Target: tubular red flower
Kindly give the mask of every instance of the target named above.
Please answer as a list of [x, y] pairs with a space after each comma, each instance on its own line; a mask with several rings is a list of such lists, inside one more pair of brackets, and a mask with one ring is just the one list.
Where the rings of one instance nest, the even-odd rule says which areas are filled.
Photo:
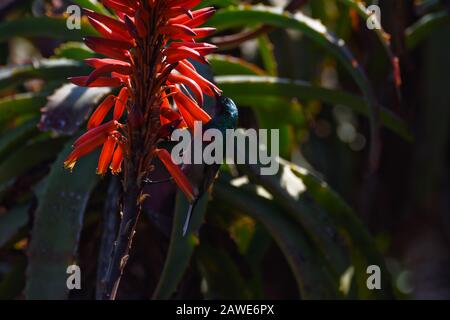
[[115, 98], [113, 95], [109, 95], [97, 108], [91, 116], [88, 122], [87, 127], [89, 129], [91, 129], [97, 127], [101, 124], [108, 113], [114, 104]]
[[217, 92], [222, 92], [219, 88], [197, 73], [194, 67], [192, 65], [192, 69], [187, 63], [181, 60], [175, 69], [182, 74], [187, 77], [191, 79], [199, 85], [204, 93], [210, 96], [214, 96], [216, 91]]
[[75, 141], [73, 146], [76, 147], [86, 142], [87, 141], [99, 136], [106, 136], [111, 132], [119, 128], [120, 124], [116, 121], [112, 120], [104, 124], [89, 130]]
[[110, 74], [108, 73], [115, 72], [123, 75], [127, 75], [131, 73], [131, 69], [132, 68], [121, 65], [115, 64], [117, 65], [111, 64], [107, 65], [105, 65], [98, 68], [93, 71], [88, 77], [85, 84], [87, 86], [103, 75]]
[[133, 41], [128, 32], [124, 23], [116, 19], [100, 14], [88, 9], [83, 9], [83, 11], [88, 17], [90, 22], [94, 21], [94, 20], [102, 24], [106, 27], [111, 30], [115, 37], [119, 37], [122, 41]]
[[91, 67], [98, 68], [108, 65], [116, 65], [131, 68], [131, 64], [130, 63], [119, 60], [106, 58], [101, 59], [99, 58], [89, 58], [84, 60], [86, 64], [90, 65]]
[[173, 73], [168, 76], [168, 80], [172, 83], [177, 84], [183, 84], [189, 87], [192, 91], [196, 97], [197, 101], [199, 105], [203, 105], [203, 95], [201, 87], [196, 82], [189, 78], [183, 75], [178, 75]]
[[185, 95], [185, 94], [180, 91], [182, 90], [177, 89], [178, 93], [174, 97], [174, 99], [181, 112], [183, 109], [188, 111], [190, 115], [195, 119], [193, 120], [201, 121], [205, 123], [209, 122], [212, 118], [192, 100]]
[[78, 77], [72, 77], [67, 79], [72, 82], [74, 84], [79, 86], [94, 87], [118, 87], [122, 85], [122, 80], [118, 78], [99, 77], [93, 81], [91, 83], [87, 84], [88, 76], [82, 76]]
[[72, 170], [75, 165], [77, 160], [81, 157], [91, 152], [104, 143], [108, 135], [103, 134], [94, 136], [90, 139], [84, 141], [75, 147], [75, 148], [69, 155], [66, 159], [64, 163], [64, 168]]
[[196, 195], [192, 186], [180, 167], [174, 164], [168, 151], [164, 149], [156, 149], [156, 153], [158, 157], [172, 176], [177, 185], [180, 189], [185, 195], [189, 202], [193, 202], [196, 196]]
[[215, 13], [215, 9], [212, 7], [207, 7], [192, 12], [192, 18], [189, 17], [185, 15], [181, 15], [177, 17], [170, 19], [169, 22], [171, 24], [183, 24], [189, 27], [194, 28], [192, 27], [197, 27], [203, 24]]
[[192, 29], [196, 34], [195, 39], [204, 38], [212, 35], [216, 30], [215, 28], [205, 27], [201, 27], [203, 28], [196, 28]]
[[112, 136], [108, 136], [108, 137], [103, 145], [103, 147], [99, 158], [97, 170], [97, 174], [102, 175], [106, 173], [113, 156], [114, 151], [116, 144], [116, 139]]
[[[125, 61], [129, 60], [129, 52], [125, 49], [119, 47], [115, 47], [111, 44], [109, 44], [103, 40], [107, 40], [109, 39], [104, 39], [102, 40], [104, 41], [96, 41], [96, 39], [100, 39], [102, 38], [98, 38], [90, 37], [86, 39], [85, 38], [85, 43], [89, 48], [98, 53], [103, 54], [116, 59], [121, 60], [125, 60]], [[116, 41], [114, 40], [110, 40], [111, 41]], [[124, 44], [125, 42], [121, 43]]]
[[159, 31], [161, 34], [168, 35], [172, 38], [175, 39], [181, 39], [186, 37], [190, 37], [191, 38], [197, 36], [197, 34], [190, 28], [185, 25], [181, 24], [172, 24], [160, 28]]
[[123, 88], [122, 88], [118, 96], [117, 97], [115, 104], [114, 111], [113, 119], [115, 120], [119, 120], [121, 118], [126, 107], [127, 102], [129, 97], [129, 93], [127, 88], [125, 87]]
[[190, 42], [172, 42], [169, 47], [173, 48], [186, 47], [193, 49], [202, 55], [206, 55], [211, 53], [215, 51], [217, 48], [216, 46], [206, 43]]
[[176, 62], [190, 58], [199, 62], [203, 63], [207, 63], [207, 60], [199, 53], [193, 49], [185, 46], [181, 46], [176, 48], [170, 47], [165, 50], [165, 53], [167, 57], [167, 61], [170, 65]]
[[121, 168], [124, 156], [123, 152], [123, 148], [121, 143], [118, 143], [117, 147], [114, 152], [110, 167], [111, 171], [113, 174], [117, 174], [121, 172]]

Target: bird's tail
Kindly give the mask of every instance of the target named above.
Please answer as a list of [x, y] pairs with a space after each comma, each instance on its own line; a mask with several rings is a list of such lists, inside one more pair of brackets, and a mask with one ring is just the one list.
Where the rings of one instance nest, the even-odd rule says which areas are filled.
[[190, 203], [186, 218], [183, 228], [183, 236], [185, 236], [188, 230], [189, 226], [193, 211], [197, 203], [198, 199], [196, 199], [191, 203]]

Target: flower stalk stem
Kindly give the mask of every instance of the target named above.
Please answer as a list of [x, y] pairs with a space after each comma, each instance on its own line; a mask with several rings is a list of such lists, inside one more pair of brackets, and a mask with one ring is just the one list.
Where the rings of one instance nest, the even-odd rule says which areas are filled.
[[125, 267], [129, 258], [129, 254], [135, 232], [136, 226], [140, 216], [141, 211], [141, 207], [139, 199], [140, 195], [140, 187], [138, 183], [137, 172], [132, 162], [130, 161], [125, 169], [126, 178], [123, 182], [124, 186], [123, 201], [122, 205], [121, 220], [116, 240], [114, 244], [108, 271], [104, 280], [104, 290], [102, 296], [102, 300], [115, 300], [122, 275]]

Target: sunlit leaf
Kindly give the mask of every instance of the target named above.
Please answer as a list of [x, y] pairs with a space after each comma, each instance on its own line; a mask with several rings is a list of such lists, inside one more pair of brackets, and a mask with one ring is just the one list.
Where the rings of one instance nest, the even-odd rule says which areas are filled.
[[217, 75], [266, 75], [267, 73], [262, 69], [257, 66], [242, 59], [227, 55], [213, 54], [208, 56], [208, 59], [211, 65], [213, 72]]
[[[235, 99], [239, 105], [241, 96], [243, 100], [248, 102], [247, 96], [259, 97], [259, 98], [279, 96], [285, 97], [316, 100], [335, 105], [344, 105], [351, 108], [356, 113], [367, 116], [370, 112], [367, 102], [361, 97], [338, 90], [329, 89], [313, 85], [304, 81], [270, 77], [244, 76], [218, 76], [214, 78], [226, 94]], [[388, 110], [380, 106], [380, 120], [385, 126], [403, 138], [408, 141], [412, 141], [412, 135], [404, 122]], [[251, 105], [258, 108], [258, 99]], [[279, 107], [288, 106], [285, 104]]]

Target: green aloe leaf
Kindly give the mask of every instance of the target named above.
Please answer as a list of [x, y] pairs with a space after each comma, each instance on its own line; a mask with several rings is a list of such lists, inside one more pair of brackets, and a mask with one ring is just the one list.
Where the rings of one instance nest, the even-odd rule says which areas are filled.
[[3, 125], [8, 122], [17, 117], [33, 115], [39, 114], [41, 108], [45, 105], [46, 101], [46, 94], [42, 93], [24, 93], [6, 97], [1, 99], [0, 100], [0, 125]]
[[14, 128], [3, 133], [0, 139], [0, 161], [4, 159], [7, 155], [20, 145], [25, 143], [29, 138], [33, 137], [39, 133], [37, 127], [38, 119], [39, 118], [35, 117]]
[[[169, 299], [176, 289], [183, 276], [185, 271], [189, 264], [193, 252], [198, 243], [198, 238], [190, 231], [184, 238], [182, 234], [182, 230], [188, 209], [189, 204], [181, 192], [177, 192], [175, 210], [169, 248], [167, 254], [166, 259], [161, 276], [152, 298], [155, 299]], [[205, 195], [198, 203], [193, 214], [190, 229], [197, 230], [203, 222], [206, 209], [208, 195]]]
[[242, 59], [227, 55], [213, 54], [208, 56], [209, 61], [214, 74], [219, 75], [268, 75], [265, 71], [257, 66]]
[[78, 42], [69, 42], [61, 44], [58, 48], [55, 49], [55, 58], [64, 58], [79, 61], [89, 58], [94, 58], [97, 54], [88, 48], [84, 43]]
[[28, 255], [27, 281], [25, 295], [27, 299], [66, 299], [68, 292], [66, 282], [68, 275], [66, 271], [67, 267], [75, 262], [74, 257], [76, 252], [84, 214], [90, 195], [98, 180], [95, 172], [97, 161], [96, 153], [90, 154], [79, 161], [73, 172], [64, 169], [63, 164], [64, 160], [72, 149], [73, 141], [69, 141], [52, 166], [51, 170], [39, 192], [38, 202]]
[[[334, 224], [338, 229], [349, 241], [352, 254], [352, 260], [356, 270], [356, 276], [358, 283], [358, 294], [360, 298], [392, 298], [392, 287], [388, 270], [386, 268], [383, 258], [377, 249], [370, 235], [362, 223], [348, 204], [320, 178], [307, 170], [284, 160], [280, 160], [280, 164], [299, 178], [304, 185], [307, 192], [314, 200], [318, 204], [328, 213]], [[380, 267], [383, 275], [382, 284], [383, 290], [368, 290], [366, 284], [367, 276], [366, 267], [370, 265], [376, 265]]]
[[405, 31], [406, 40], [406, 44], [409, 49], [413, 49], [419, 45], [423, 41], [434, 31], [450, 22], [450, 16], [448, 11], [440, 11], [436, 12], [430, 13], [424, 16], [416, 22]]
[[90, 68], [81, 62], [65, 59], [44, 59], [31, 64], [5, 67], [0, 69], [0, 91], [22, 84], [25, 80], [30, 79], [57, 80], [66, 81], [67, 77], [85, 75], [89, 73]]
[[318, 258], [318, 254], [305, 234], [294, 221], [284, 214], [282, 209], [273, 202], [266, 199], [247, 189], [232, 186], [220, 178], [216, 183], [214, 187], [214, 195], [216, 199], [228, 207], [247, 213], [262, 223], [269, 231], [284, 254], [295, 277], [301, 295], [303, 299], [318, 299], [335, 298], [339, 295], [335, 284], [324, 264], [322, 260]]
[[279, 8], [275, 8], [260, 5], [256, 6], [241, 6], [219, 10], [210, 20], [209, 24], [221, 30], [234, 27], [250, 27], [264, 23], [264, 24], [287, 29], [293, 29], [301, 31], [306, 36], [325, 48], [331, 54], [335, 56], [352, 76], [367, 101], [371, 126], [371, 154], [370, 158], [372, 167], [376, 166], [379, 157], [380, 145], [379, 136], [378, 105], [370, 83], [365, 72], [354, 56], [351, 51], [346, 45], [344, 40], [340, 39], [330, 32], [327, 29], [319, 20], [315, 20], [299, 12], [295, 14], [284, 12]]
[[7, 211], [7, 212], [0, 215], [0, 247], [4, 246], [19, 230], [19, 229], [26, 225], [28, 221], [28, 213], [29, 205], [21, 205]]
[[0, 186], [21, 175], [33, 168], [46, 161], [48, 161], [54, 158], [61, 147], [63, 140], [59, 139], [47, 139], [27, 144], [13, 152], [12, 154], [0, 163]]
[[247, 165], [238, 166], [249, 176], [251, 182], [261, 186], [270, 193], [283, 210], [289, 217], [303, 228], [308, 236], [321, 253], [330, 268], [331, 273], [335, 278], [336, 282], [350, 265], [350, 257], [346, 246], [339, 241], [336, 241], [336, 236], [337, 231], [327, 213], [322, 208], [318, 206], [309, 198], [304, 185], [287, 167], [281, 166], [276, 175], [261, 175], [260, 166], [247, 164]]
[[[231, 97], [239, 104], [245, 101], [245, 103], [252, 102], [247, 97], [254, 97], [252, 106], [256, 108], [260, 105], [259, 102], [267, 97], [285, 97], [316, 100], [335, 105], [344, 105], [349, 107], [355, 112], [362, 115], [369, 116], [370, 109], [366, 100], [358, 96], [337, 90], [329, 89], [313, 85], [308, 82], [297, 80], [291, 80], [282, 78], [253, 76], [216, 76], [215, 80], [225, 93]], [[410, 143], [413, 139], [411, 132], [404, 122], [386, 108], [380, 107], [380, 119], [383, 125]], [[290, 106], [287, 104], [283, 104], [279, 106]]]
[[86, 22], [82, 21], [80, 29], [75, 29], [71, 30], [66, 26], [67, 22], [65, 18], [53, 18], [42, 16], [44, 17], [24, 17], [14, 20], [2, 22], [0, 25], [0, 43], [8, 41], [12, 37], [45, 37], [68, 41], [81, 41], [84, 36], [95, 35], [98, 33]]
[[240, 300], [253, 298], [249, 289], [249, 279], [244, 278], [235, 262], [225, 249], [214, 247], [208, 244], [202, 242], [196, 252], [197, 263], [201, 272], [207, 283], [207, 290], [205, 294], [205, 299], [236, 299]]
[[276, 58], [274, 52], [274, 47], [269, 38], [267, 35], [260, 35], [262, 36], [258, 37], [258, 42], [259, 50], [263, 63], [265, 69], [270, 76], [277, 76], [277, 67], [278, 69]]

